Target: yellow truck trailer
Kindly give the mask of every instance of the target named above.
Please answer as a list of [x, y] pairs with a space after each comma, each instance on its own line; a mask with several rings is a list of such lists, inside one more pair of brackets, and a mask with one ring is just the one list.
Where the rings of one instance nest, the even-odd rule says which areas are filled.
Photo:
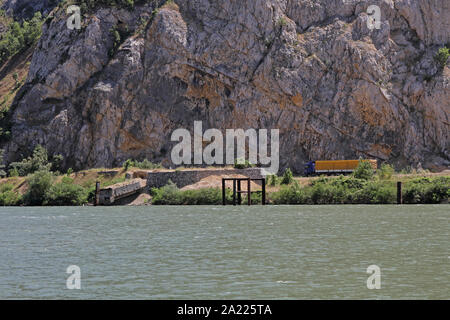
[[305, 171], [305, 175], [324, 174], [346, 173], [350, 173], [354, 171], [358, 167], [359, 161], [364, 161], [369, 162], [374, 170], [378, 169], [377, 168], [377, 160], [367, 159], [362, 160], [329, 160], [321, 161], [323, 160], [309, 162], [306, 166]]

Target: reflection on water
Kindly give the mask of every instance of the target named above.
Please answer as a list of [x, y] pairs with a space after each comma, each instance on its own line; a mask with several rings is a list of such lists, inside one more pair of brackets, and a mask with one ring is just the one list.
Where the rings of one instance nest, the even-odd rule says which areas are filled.
[[[303, 206], [231, 207], [116, 207], [54, 208], [0, 208], [0, 298], [50, 298], [201, 299], [391, 299], [450, 298], [450, 205], [424, 206]], [[371, 264], [381, 267], [381, 290], [368, 290], [366, 270]], [[81, 290], [68, 290], [66, 268], [74, 264], [81, 268]]]

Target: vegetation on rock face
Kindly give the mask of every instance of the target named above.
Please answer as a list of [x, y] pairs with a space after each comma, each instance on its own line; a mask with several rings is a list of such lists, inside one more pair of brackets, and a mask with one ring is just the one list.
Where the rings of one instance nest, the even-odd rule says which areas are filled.
[[4, 150], [2, 149], [0, 149], [0, 178], [4, 177], [6, 176], [6, 172], [4, 171], [5, 167], [5, 165], [3, 165], [3, 158]]
[[[152, 3], [156, 5], [163, 3], [165, 1], [157, 0], [80, 0], [76, 1], [68, 1], [69, 2], [80, 6], [82, 12], [88, 12], [93, 10], [99, 7], [105, 6], [123, 8], [129, 9], [133, 9], [135, 5], [139, 4], [148, 3]], [[60, 5], [64, 5], [67, 1], [63, 1]], [[173, 0], [169, 0], [168, 2]]]
[[450, 51], [449, 48], [445, 47], [439, 49], [435, 57], [436, 62], [437, 61], [441, 68], [443, 68], [446, 66], [448, 59], [450, 55]]
[[[22, 160], [21, 162], [14, 162], [10, 164], [10, 176], [26, 176], [33, 173], [37, 171], [43, 171], [41, 170], [49, 171], [53, 164], [48, 162], [48, 157], [47, 150], [40, 145], [38, 145], [34, 150], [32, 156]], [[59, 163], [59, 157], [58, 160]]]
[[21, 22], [15, 21], [9, 26], [8, 30], [2, 37], [0, 41], [0, 66], [3, 65], [8, 58], [33, 45], [40, 38], [41, 34], [41, 28], [44, 21], [41, 12], [36, 12], [31, 20]]

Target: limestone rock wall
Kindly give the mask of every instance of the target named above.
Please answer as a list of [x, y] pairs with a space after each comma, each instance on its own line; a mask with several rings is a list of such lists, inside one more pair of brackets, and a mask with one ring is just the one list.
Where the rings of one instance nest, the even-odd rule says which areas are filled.
[[[441, 169], [449, 166], [450, 69], [448, 64], [443, 70], [433, 58], [440, 46], [450, 42], [450, 12], [448, 0], [374, 0], [368, 1], [326, 0], [175, 0], [175, 4], [164, 5], [157, 12], [153, 10], [164, 2], [151, 1], [134, 9], [100, 8], [83, 19], [83, 29], [70, 31], [66, 27], [66, 15], [63, 9], [53, 12], [54, 17], [45, 24], [42, 38], [34, 55], [27, 81], [14, 102], [12, 141], [7, 147], [9, 162], [27, 155], [39, 142], [51, 152], [65, 155], [66, 166], [76, 168], [117, 166], [129, 158], [145, 158], [170, 164], [171, 134], [177, 128], [193, 129], [194, 120], [203, 121], [203, 129], [254, 128], [280, 129], [280, 164], [301, 173], [307, 160], [370, 157], [400, 166], [421, 164], [425, 168]], [[368, 29], [366, 9], [371, 4], [377, 4], [383, 12], [380, 30]], [[122, 31], [122, 43], [116, 51], [111, 29]]]

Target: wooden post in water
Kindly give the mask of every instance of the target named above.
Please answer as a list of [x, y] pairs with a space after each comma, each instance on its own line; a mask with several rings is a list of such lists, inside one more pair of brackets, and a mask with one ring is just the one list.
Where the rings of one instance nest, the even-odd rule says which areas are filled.
[[397, 182], [397, 204], [403, 204], [402, 193], [402, 182], [398, 181], [400, 182]]
[[266, 178], [262, 179], [262, 205], [266, 205], [266, 179], [264, 179]]
[[233, 205], [236, 206], [236, 179], [233, 179]]
[[241, 190], [242, 192], [241, 185], [241, 180], [238, 179], [237, 182], [237, 187], [238, 195], [237, 193], [238, 200], [238, 204], [241, 205], [242, 203], [242, 197]]
[[95, 198], [94, 202], [94, 206], [98, 206], [99, 204], [99, 199], [100, 187], [100, 183], [98, 180], [96, 183]]
[[226, 204], [226, 182], [224, 178], [222, 178], [222, 200], [224, 207]]
[[248, 178], [248, 206], [252, 205], [251, 204], [251, 180], [252, 179]]

